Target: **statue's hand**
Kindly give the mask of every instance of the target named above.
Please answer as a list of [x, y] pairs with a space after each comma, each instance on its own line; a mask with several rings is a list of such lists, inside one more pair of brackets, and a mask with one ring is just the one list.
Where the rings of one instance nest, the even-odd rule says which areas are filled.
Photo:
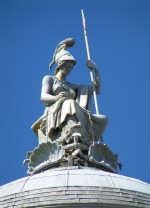
[[87, 60], [86, 65], [89, 69], [99, 70], [98, 69], [98, 68], [95, 63], [91, 60]]
[[57, 101], [58, 100], [62, 98], [70, 98], [69, 93], [64, 92], [60, 92], [62, 93], [59, 93], [56, 97]]
[[98, 68], [95, 63], [91, 60], [87, 60], [86, 64], [87, 66], [91, 71], [92, 69], [94, 73], [93, 74], [94, 78], [93, 76], [93, 83], [95, 86], [97, 94], [99, 94], [100, 90], [100, 76]]

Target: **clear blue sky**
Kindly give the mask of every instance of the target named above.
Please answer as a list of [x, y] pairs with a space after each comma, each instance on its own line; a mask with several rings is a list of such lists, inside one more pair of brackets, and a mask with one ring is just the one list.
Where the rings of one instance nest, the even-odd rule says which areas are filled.
[[89, 72], [85, 65], [87, 57], [86, 52], [81, 17], [81, 9], [84, 9], [86, 19], [91, 55], [92, 60], [99, 66], [101, 72], [102, 90], [98, 100], [100, 112], [109, 117], [109, 123], [104, 135], [104, 140], [114, 152], [119, 153], [119, 161], [123, 163], [123, 170], [119, 174], [139, 179], [150, 184], [150, 73], [150, 0], [97, 0], [93, 1], [81, 0], [18, 0], [0, 0], [0, 78], [0, 95], [1, 99], [0, 106], [1, 115], [0, 122], [0, 141], [1, 147], [0, 156], [1, 160], [0, 169], [0, 185], [7, 183], [25, 176], [27, 168], [22, 169], [22, 163], [28, 150], [32, 150], [38, 145], [38, 140], [30, 128], [36, 119], [42, 115], [44, 107], [40, 99], [41, 81], [44, 75], [49, 74], [53, 75], [53, 71], [48, 72], [48, 65], [52, 58], [55, 47], [62, 40], [68, 37], [74, 37], [76, 40], [76, 45], [69, 50], [77, 60], [77, 64], [72, 73], [68, 78], [68, 82], [90, 84], [90, 77]]

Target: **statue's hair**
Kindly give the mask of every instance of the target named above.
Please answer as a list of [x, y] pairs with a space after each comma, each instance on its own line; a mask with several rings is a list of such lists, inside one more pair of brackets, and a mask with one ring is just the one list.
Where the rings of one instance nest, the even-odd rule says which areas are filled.
[[54, 73], [55, 75], [59, 72], [60, 68], [61, 68], [65, 65], [66, 61], [63, 61], [55, 68]]

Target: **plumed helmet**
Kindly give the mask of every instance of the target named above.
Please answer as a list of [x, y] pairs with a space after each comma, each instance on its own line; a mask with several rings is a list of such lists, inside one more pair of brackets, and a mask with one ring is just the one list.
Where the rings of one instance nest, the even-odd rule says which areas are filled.
[[55, 63], [59, 65], [57, 66], [62, 65], [60, 64], [64, 61], [73, 61], [75, 65], [76, 63], [75, 59], [68, 50], [67, 52], [66, 49], [67, 48], [72, 47], [75, 43], [75, 39], [71, 38], [68, 38], [64, 40], [59, 43], [56, 48], [54, 53], [52, 62], [49, 65], [49, 69], [51, 69], [54, 64]]
[[58, 65], [63, 61], [68, 60], [75, 61], [74, 57], [70, 54], [71, 53], [65, 50], [61, 50], [60, 52], [56, 54], [55, 59], [55, 63], [59, 64]]

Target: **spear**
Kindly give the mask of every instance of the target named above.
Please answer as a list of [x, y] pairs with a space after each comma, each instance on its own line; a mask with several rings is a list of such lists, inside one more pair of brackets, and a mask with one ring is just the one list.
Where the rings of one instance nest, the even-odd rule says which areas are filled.
[[[84, 14], [83, 9], [81, 10], [82, 16], [82, 20], [84, 33], [86, 48], [87, 52], [87, 56], [88, 60], [91, 60], [90, 56], [90, 52], [89, 48], [88, 39], [86, 27], [86, 23]], [[92, 83], [93, 90], [94, 102], [95, 104], [96, 114], [99, 114], [98, 104], [97, 100], [96, 91], [94, 83], [93, 72], [93, 71], [90, 67], [90, 75]]]

